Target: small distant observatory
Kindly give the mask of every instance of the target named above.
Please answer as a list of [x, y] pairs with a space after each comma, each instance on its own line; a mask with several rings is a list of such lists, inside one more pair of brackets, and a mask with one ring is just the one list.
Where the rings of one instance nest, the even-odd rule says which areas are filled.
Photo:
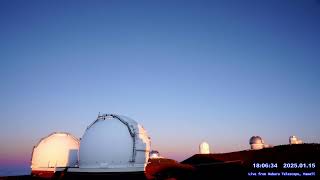
[[210, 154], [210, 147], [208, 143], [206, 142], [202, 142], [199, 146], [199, 154]]
[[252, 150], [256, 150], [263, 149], [264, 147], [264, 143], [263, 139], [259, 136], [252, 136], [249, 141], [249, 143], [251, 147]]
[[64, 167], [76, 167], [78, 163], [79, 140], [70, 134], [63, 132], [55, 132], [41, 139], [36, 146], [34, 146], [32, 154], [31, 167], [33, 175], [38, 173], [36, 172], [54, 172], [55, 168]]
[[150, 153], [149, 157], [151, 158], [149, 159], [154, 159], [161, 158], [159, 151], [155, 150], [152, 150]]
[[303, 141], [299, 139], [297, 138], [299, 137], [294, 136], [290, 136], [289, 139], [289, 144], [303, 144]]
[[96, 120], [92, 124], [88, 126], [81, 140], [80, 145], [79, 164], [79, 168], [70, 169], [70, 171], [92, 173], [115, 172], [129, 172], [144, 171], [149, 158], [150, 144], [150, 139], [145, 129], [135, 121], [127, 117], [113, 114], [104, 114], [98, 116]]

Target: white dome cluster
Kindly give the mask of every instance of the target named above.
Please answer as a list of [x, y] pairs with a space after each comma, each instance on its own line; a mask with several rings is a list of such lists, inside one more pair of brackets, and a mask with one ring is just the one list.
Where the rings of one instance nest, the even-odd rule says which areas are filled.
[[40, 141], [33, 149], [31, 166], [33, 172], [40, 171], [51, 171], [55, 172], [57, 168], [75, 167], [72, 170], [79, 172], [116, 172], [139, 171], [144, 171], [149, 158], [150, 144], [151, 144], [150, 139], [145, 129], [135, 121], [127, 117], [113, 114], [104, 114], [99, 116], [92, 124], [88, 126], [81, 140], [80, 141], [69, 133], [53, 133], [42, 139]]

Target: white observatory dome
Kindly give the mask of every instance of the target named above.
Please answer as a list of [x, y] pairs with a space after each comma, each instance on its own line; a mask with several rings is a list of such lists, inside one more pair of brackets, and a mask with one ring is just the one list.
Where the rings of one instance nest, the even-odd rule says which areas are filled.
[[135, 121], [127, 117], [111, 114], [104, 114], [99, 116], [92, 124], [88, 126], [80, 142], [80, 160], [79, 165], [80, 171], [87, 172], [113, 172], [140, 171], [144, 171], [149, 158], [150, 144], [150, 139], [142, 126]]
[[302, 144], [303, 143], [302, 140], [299, 139], [295, 136], [290, 136], [289, 139], [289, 144]]
[[161, 157], [159, 152], [156, 150], [152, 150], [150, 153], [150, 158], [152, 159], [156, 159]]
[[263, 139], [259, 136], [252, 136], [249, 141], [250, 146], [251, 144], [251, 149], [254, 150], [263, 149], [264, 147], [264, 143]]
[[202, 154], [210, 154], [210, 148], [208, 143], [206, 142], [202, 142], [199, 146], [199, 153]]
[[31, 164], [32, 171], [52, 171], [52, 168], [63, 167], [73, 167], [77, 166], [78, 160], [79, 140], [70, 134], [62, 132], [55, 132], [41, 139], [37, 145], [33, 148]]

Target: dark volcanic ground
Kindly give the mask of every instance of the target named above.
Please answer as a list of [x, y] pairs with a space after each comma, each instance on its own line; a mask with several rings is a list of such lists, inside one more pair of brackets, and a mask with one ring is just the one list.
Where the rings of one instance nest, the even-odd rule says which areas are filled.
[[[258, 174], [259, 172], [268, 174], [272, 172], [279, 173], [286, 172], [290, 175], [303, 175], [303, 173], [314, 173], [318, 178], [320, 173], [319, 168], [320, 164], [320, 144], [300, 144], [298, 145], [285, 145], [277, 146], [260, 150], [249, 150], [236, 152], [216, 154], [197, 154], [185, 160], [180, 163], [170, 159], [150, 159], [149, 164], [147, 165], [145, 174], [118, 174], [120, 173], [107, 175], [99, 174], [93, 175], [82, 173], [84, 174], [57, 173], [50, 179], [77, 179], [81, 178], [92, 179], [145, 179], [149, 180], [156, 179], [164, 180], [183, 179], [211, 179], [219, 177], [247, 177], [250, 172]], [[14, 177], [2, 177], [1, 179], [42, 179], [44, 178], [29, 176], [18, 176]], [[253, 163], [257, 163], [270, 165], [272, 162], [273, 166], [253, 168]], [[277, 168], [273, 165], [277, 164]]]

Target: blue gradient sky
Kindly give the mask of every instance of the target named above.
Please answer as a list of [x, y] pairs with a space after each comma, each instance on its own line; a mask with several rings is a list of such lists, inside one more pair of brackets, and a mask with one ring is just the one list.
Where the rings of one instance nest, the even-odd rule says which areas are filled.
[[29, 164], [32, 148], [40, 138], [54, 131], [67, 131], [80, 138], [86, 127], [94, 120], [99, 112], [123, 114], [132, 118], [143, 124], [152, 139], [152, 146], [164, 156], [178, 160], [182, 160], [196, 153], [200, 142], [206, 140], [211, 146], [214, 152], [227, 152], [247, 149], [250, 136], [261, 135], [267, 143], [275, 145], [287, 143], [290, 135], [296, 135], [307, 142], [320, 142], [320, 2], [315, 0], [231, 1], [107, 1], [17, 1], [2, 0], [0, 4], [0, 169], [0, 175], [25, 173]]

